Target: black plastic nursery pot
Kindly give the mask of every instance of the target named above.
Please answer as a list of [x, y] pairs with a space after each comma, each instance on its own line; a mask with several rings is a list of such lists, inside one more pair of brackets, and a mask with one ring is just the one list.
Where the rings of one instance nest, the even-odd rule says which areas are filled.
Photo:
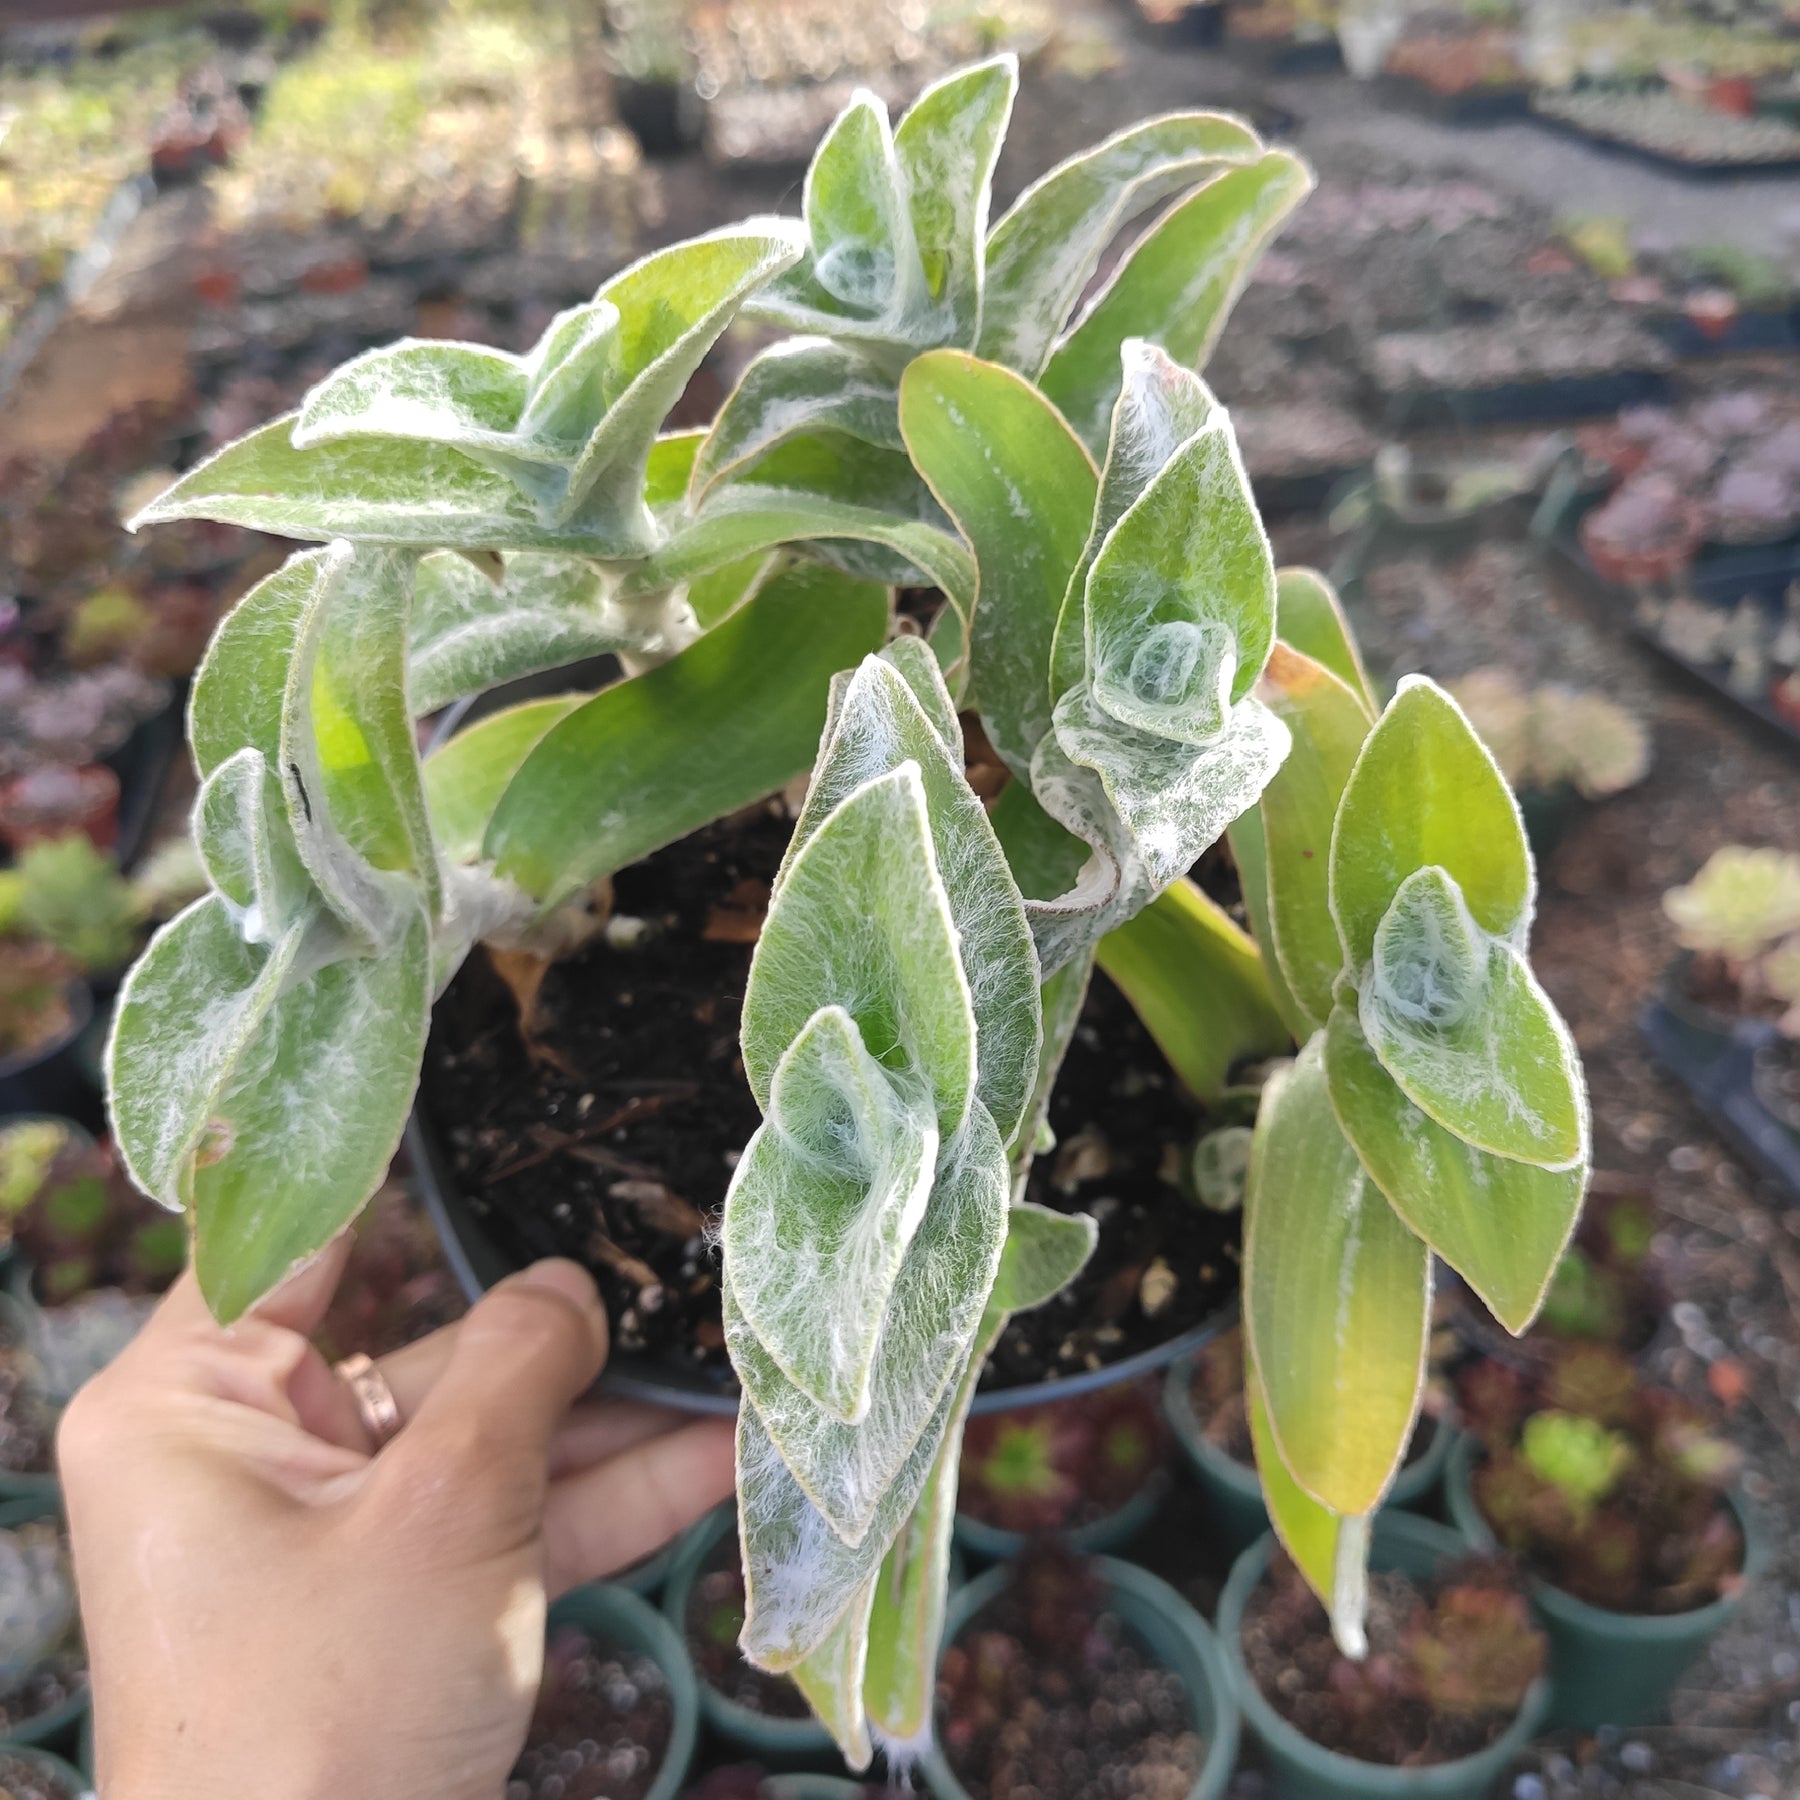
[[1424, 115], [1441, 124], [1465, 127], [1479, 127], [1508, 122], [1527, 116], [1530, 110], [1530, 89], [1525, 86], [1488, 85], [1450, 93], [1441, 92], [1412, 77], [1389, 74], [1380, 78], [1379, 87], [1383, 96], [1401, 108]]
[[[779, 1717], [760, 1712], [731, 1698], [709, 1683], [703, 1670], [693, 1667], [700, 1710], [709, 1731], [729, 1744], [763, 1759], [787, 1762], [827, 1762], [836, 1758], [831, 1732], [809, 1712], [803, 1717]], [[702, 1517], [677, 1541], [661, 1601], [662, 1617], [680, 1639], [686, 1656], [686, 1614], [694, 1584], [721, 1542], [736, 1529], [736, 1508], [729, 1501]]]
[[[1202, 1764], [1184, 1800], [1218, 1800], [1230, 1779], [1238, 1752], [1239, 1724], [1226, 1657], [1211, 1627], [1167, 1584], [1140, 1567], [1108, 1557], [1097, 1557], [1088, 1565], [1102, 1583], [1104, 1608], [1117, 1616], [1152, 1656], [1180, 1678], [1196, 1729], [1207, 1745]], [[1012, 1578], [1009, 1566], [1002, 1563], [952, 1594], [947, 1605], [942, 1645], [947, 1649]], [[927, 1785], [936, 1800], [971, 1800], [967, 1790], [952, 1771], [935, 1732], [921, 1764]]]
[[1719, 334], [1708, 334], [1684, 313], [1671, 313], [1649, 321], [1650, 326], [1669, 346], [1676, 355], [1685, 358], [1703, 358], [1726, 354], [1800, 350], [1800, 303], [1784, 309], [1757, 309], [1741, 311]]
[[697, 95], [676, 79], [640, 79], [616, 74], [612, 82], [615, 106], [621, 123], [637, 140], [646, 158], [661, 159], [677, 157], [697, 145], [700, 136]]
[[1591, 148], [1627, 160], [1634, 161], [1661, 174], [1674, 174], [1700, 181], [1732, 181], [1765, 177], [1782, 177], [1800, 170], [1800, 158], [1745, 160], [1689, 158], [1666, 152], [1625, 138], [1609, 135], [1532, 107], [1529, 117], [1533, 123], [1546, 130], [1580, 141]]
[[1672, 392], [1669, 376], [1661, 370], [1628, 369], [1610, 372], [1464, 389], [1409, 389], [1387, 396], [1389, 422], [1417, 428], [1438, 420], [1461, 426], [1558, 423], [1613, 413], [1632, 406], [1666, 403]]
[[83, 1070], [79, 1046], [94, 1017], [94, 997], [85, 982], [73, 981], [67, 989], [68, 1024], [60, 1033], [33, 1049], [0, 1058], [0, 1118], [18, 1114], [59, 1114], [94, 1132], [104, 1129], [104, 1113], [100, 1095]]
[[[77, 1692], [70, 1695], [62, 1704], [26, 1720], [0, 1736], [0, 1754], [15, 1754], [21, 1746], [39, 1749], [48, 1746], [73, 1750], [90, 1711], [90, 1692], [84, 1681]], [[0, 1504], [0, 1530], [63, 1516], [59, 1493], [40, 1496], [11, 1498]]]
[[1336, 73], [1345, 68], [1341, 48], [1336, 36], [1309, 39], [1295, 38], [1265, 38], [1228, 32], [1224, 44], [1233, 59], [1267, 77], [1290, 77]]
[[[1263, 1695], [1244, 1660], [1240, 1633], [1248, 1601], [1267, 1572], [1276, 1540], [1269, 1533], [1242, 1553], [1234, 1565], [1218, 1604], [1217, 1624], [1238, 1705], [1252, 1733], [1263, 1745], [1279, 1800], [1478, 1800], [1492, 1789], [1524, 1744], [1540, 1729], [1551, 1705], [1551, 1682], [1541, 1677], [1529, 1689], [1514, 1723], [1481, 1753], [1439, 1764], [1405, 1769], [1365, 1762], [1319, 1746], [1281, 1716]], [[1469, 1541], [1453, 1529], [1406, 1514], [1384, 1512], [1374, 1523], [1369, 1564], [1376, 1570], [1396, 1570], [1416, 1580], [1426, 1580], [1470, 1550]]]
[[656, 1609], [639, 1596], [613, 1584], [595, 1583], [572, 1590], [551, 1606], [546, 1624], [549, 1631], [572, 1626], [595, 1641], [649, 1658], [661, 1670], [668, 1682], [673, 1714], [670, 1738], [661, 1766], [645, 1800], [674, 1800], [685, 1785], [697, 1745], [700, 1721], [699, 1687], [683, 1641]]
[[[1210, 1439], [1192, 1397], [1193, 1358], [1187, 1357], [1171, 1366], [1164, 1381], [1163, 1412], [1190, 1470], [1197, 1482], [1212, 1529], [1213, 1541], [1235, 1560], [1271, 1529], [1257, 1470], [1229, 1455]], [[1461, 1438], [1455, 1428], [1439, 1420], [1425, 1417], [1419, 1426], [1431, 1432], [1422, 1454], [1401, 1467], [1383, 1504], [1385, 1509], [1422, 1510], [1434, 1507], [1453, 1448]]]
[[[1531, 1581], [1532, 1604], [1551, 1641], [1551, 1682], [1555, 1695], [1547, 1720], [1549, 1727], [1591, 1730], [1604, 1725], [1627, 1727], [1657, 1723], [1666, 1718], [1669, 1695], [1676, 1682], [1738, 1611], [1745, 1590], [1759, 1578], [1768, 1560], [1768, 1545], [1754, 1513], [1737, 1492], [1725, 1497], [1744, 1537], [1745, 1553], [1740, 1590], [1700, 1608], [1672, 1615], [1631, 1615], [1594, 1606], [1540, 1580]], [[1472, 1479], [1480, 1457], [1476, 1440], [1466, 1438], [1449, 1461], [1445, 1489], [1448, 1511], [1461, 1532], [1473, 1543], [1491, 1548], [1495, 1538], [1475, 1499]]]
[[1227, 7], [1225, 0], [1190, 0], [1170, 10], [1165, 17], [1152, 18], [1137, 0], [1128, 0], [1129, 7], [1140, 29], [1151, 41], [1172, 47], [1213, 48], [1223, 44], [1226, 35]]

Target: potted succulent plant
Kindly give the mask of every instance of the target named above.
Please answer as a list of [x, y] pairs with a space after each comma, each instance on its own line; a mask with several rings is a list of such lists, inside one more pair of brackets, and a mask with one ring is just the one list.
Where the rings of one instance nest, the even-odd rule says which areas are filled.
[[92, 1017], [92, 999], [68, 958], [43, 939], [0, 934], [0, 1107], [9, 1113], [76, 1111], [86, 1103], [85, 1085], [75, 1055], [76, 1044]]
[[708, 1727], [729, 1744], [775, 1759], [823, 1759], [831, 1750], [831, 1733], [814, 1716], [806, 1697], [789, 1677], [758, 1669], [738, 1649], [746, 1614], [746, 1587], [737, 1545], [734, 1510], [728, 1503], [694, 1524], [676, 1546], [667, 1574], [662, 1603], [663, 1616], [682, 1637], [698, 1681], [700, 1706]]
[[1554, 1723], [1582, 1727], [1649, 1723], [1663, 1715], [1670, 1687], [1735, 1613], [1766, 1555], [1758, 1529], [1734, 1485], [1740, 1458], [1735, 1446], [1715, 1435], [1705, 1414], [1672, 1392], [1645, 1385], [1629, 1359], [1604, 1345], [1571, 1346], [1532, 1376], [1486, 1360], [1465, 1372], [1460, 1387], [1469, 1435], [1451, 1463], [1447, 1491], [1452, 1517], [1475, 1541], [1497, 1542], [1520, 1555], [1537, 1580], [1532, 1598], [1553, 1643]]
[[1545, 1634], [1535, 1626], [1515, 1574], [1503, 1564], [1471, 1556], [1466, 1542], [1442, 1526], [1403, 1514], [1387, 1514], [1376, 1524], [1371, 1555], [1370, 1644], [1367, 1658], [1352, 1662], [1333, 1639], [1325, 1613], [1294, 1566], [1267, 1536], [1238, 1557], [1221, 1599], [1217, 1621], [1238, 1700], [1272, 1767], [1275, 1792], [1286, 1800], [1382, 1795], [1474, 1800], [1486, 1794], [1545, 1718], [1550, 1702]]
[[1119, 1784], [1193, 1800], [1215, 1800], [1227, 1784], [1236, 1758], [1238, 1729], [1221, 1650], [1209, 1627], [1164, 1583], [1135, 1566], [1109, 1558], [1082, 1558], [1046, 1543], [994, 1568], [955, 1594], [948, 1611], [938, 1687], [938, 1730], [923, 1764], [927, 1783], [936, 1800], [967, 1800], [970, 1793], [1007, 1793], [1027, 1786], [1049, 1800], [1076, 1800]]
[[[1257, 1468], [1245, 1384], [1242, 1332], [1235, 1326], [1169, 1369], [1164, 1386], [1163, 1410], [1200, 1489], [1219, 1546], [1235, 1558], [1269, 1531], [1270, 1521]], [[1382, 1503], [1387, 1507], [1430, 1509], [1458, 1434], [1448, 1415], [1447, 1397], [1440, 1393], [1429, 1408], [1422, 1410], [1407, 1445], [1404, 1459]]]
[[964, 1430], [955, 1527], [956, 1539], [967, 1552], [991, 1560], [1018, 1554], [1032, 1538], [1051, 1534], [1077, 1551], [1095, 1553], [1119, 1549], [1148, 1524], [1167, 1493], [1162, 1424], [1153, 1399], [1140, 1382], [1024, 1409], [990, 1412], [971, 1419]]
[[1721, 1042], [1785, 1013], [1795, 1001], [1786, 990], [1791, 977], [1791, 943], [1800, 932], [1800, 855], [1771, 848], [1727, 845], [1715, 850], [1691, 881], [1668, 891], [1662, 901], [1682, 952], [1670, 969], [1661, 992], [1662, 1004], [1691, 1029]]
[[72, 1731], [89, 1704], [86, 1659], [80, 1643], [74, 1580], [65, 1528], [56, 1500], [24, 1498], [0, 1508], [0, 1724], [0, 1757], [16, 1747], [55, 1741]]
[[[199, 1285], [228, 1320], [334, 1235], [380, 1182], [416, 1091], [434, 999], [461, 964], [500, 983], [517, 1037], [491, 1040], [514, 1065], [569, 1063], [488, 1187], [555, 1156], [594, 1173], [593, 1206], [566, 1224], [616, 1304], [619, 1374], [712, 1408], [738, 1406], [739, 1519], [749, 1660], [794, 1677], [853, 1764], [927, 1733], [963, 1418], [1010, 1317], [1049, 1303], [1103, 1246], [1086, 1298], [1118, 1289], [1150, 1361], [1175, 1353], [1194, 1274], [1134, 1262], [1132, 1230], [1221, 1230], [1179, 1187], [1197, 1100], [1223, 1101], [1236, 1067], [1307, 1041], [1292, 1075], [1262, 1088], [1245, 1252], [1250, 1341], [1276, 1333], [1259, 1453], [1294, 1469], [1275, 1516], [1317, 1524], [1348, 1635], [1366, 1523], [1411, 1435], [1435, 1248], [1517, 1329], [1532, 1317], [1581, 1200], [1589, 1125], [1572, 1045], [1524, 960], [1534, 882], [1516, 807], [1460, 711], [1430, 683], [1408, 683], [1379, 717], [1330, 589], [1305, 571], [1277, 577], [1225, 415], [1190, 366], [1206, 355], [1257, 252], [1309, 185], [1304, 166], [1217, 114], [1149, 120], [1049, 172], [988, 230], [988, 185], [1017, 78], [1001, 57], [930, 86], [898, 125], [859, 95], [830, 130], [807, 177], [804, 223], [765, 219], [651, 255], [555, 322], [530, 354], [406, 342], [348, 363], [281, 418], [186, 474], [139, 523], [203, 516], [317, 542], [250, 593], [221, 627], [192, 688], [197, 837], [215, 888], [161, 932], [124, 987], [108, 1052], [116, 1137], [144, 1190], [191, 1213]], [[1176, 1098], [1171, 1183], [1149, 1170], [1131, 1207], [1074, 1209], [1033, 1166], [1097, 962], [1167, 1059], [1135, 1084]], [[706, 1262], [696, 1194], [621, 1149], [618, 1133], [700, 1091], [727, 1126], [721, 1267]], [[753, 360], [708, 430], [658, 434], [666, 412], [739, 307], [798, 333]], [[605, 654], [623, 674], [597, 693], [545, 693], [467, 724], [419, 767], [414, 720], [450, 702]], [[593, 1084], [546, 1023], [548, 984], [590, 969], [607, 1003], [591, 1015], [617, 1081]], [[739, 981], [639, 1006], [657, 940], [735, 947]], [[1186, 878], [1229, 824], [1257, 941]], [[1074, 323], [1076, 298], [1123, 220], [1174, 195]], [[1136, 1374], [1125, 1332], [1094, 1330], [1096, 1363]], [[901, 626], [893, 587], [944, 595]], [[1373, 1396], [1340, 1430], [1342, 1383]]]
[[82, 833], [97, 849], [110, 849], [116, 840], [120, 784], [114, 772], [101, 763], [78, 766], [44, 764], [12, 780], [0, 792], [0, 838], [15, 855], [35, 844], [59, 840], [72, 833]]
[[550, 1608], [543, 1675], [525, 1746], [508, 1779], [507, 1794], [522, 1800], [673, 1800], [682, 1790], [697, 1742], [700, 1712], [694, 1676], [678, 1637], [659, 1614], [638, 1596], [614, 1586], [596, 1584], [571, 1591]]
[[1684, 491], [1676, 476], [1658, 469], [1647, 469], [1620, 484], [1609, 499], [1583, 516], [1577, 529], [1581, 546], [1599, 579], [1622, 587], [1672, 580], [1691, 563], [1705, 535], [1706, 515], [1700, 504]]

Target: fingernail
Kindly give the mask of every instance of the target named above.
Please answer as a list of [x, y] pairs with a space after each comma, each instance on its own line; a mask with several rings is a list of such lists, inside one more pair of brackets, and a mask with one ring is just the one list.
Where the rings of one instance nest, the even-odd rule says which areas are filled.
[[598, 1309], [599, 1301], [596, 1285], [590, 1274], [575, 1262], [565, 1259], [546, 1259], [532, 1265], [513, 1278], [518, 1284], [554, 1292], [570, 1300], [584, 1310]]

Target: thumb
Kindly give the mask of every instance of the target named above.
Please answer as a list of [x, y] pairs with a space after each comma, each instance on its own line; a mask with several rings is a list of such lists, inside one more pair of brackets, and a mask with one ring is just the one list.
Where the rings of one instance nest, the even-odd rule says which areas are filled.
[[592, 1383], [605, 1361], [608, 1342], [607, 1321], [591, 1276], [573, 1261], [542, 1260], [491, 1290], [459, 1324], [448, 1364], [389, 1453], [393, 1461], [419, 1459], [425, 1468], [458, 1468], [467, 1477], [486, 1470], [516, 1481], [526, 1469], [545, 1479], [551, 1439], [572, 1402]]

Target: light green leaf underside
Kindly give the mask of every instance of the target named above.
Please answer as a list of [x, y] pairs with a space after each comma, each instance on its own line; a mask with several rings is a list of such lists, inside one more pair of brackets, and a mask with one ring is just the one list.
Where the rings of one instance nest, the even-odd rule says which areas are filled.
[[1382, 1067], [1362, 1035], [1353, 1006], [1342, 1002], [1331, 1015], [1325, 1038], [1325, 1067], [1334, 1111], [1364, 1165], [1402, 1219], [1463, 1277], [1511, 1332], [1521, 1333], [1535, 1316], [1577, 1218], [1588, 1172], [1585, 1165], [1554, 1172], [1485, 1154], [1461, 1142], [1411, 1103]]
[[1038, 971], [1029, 926], [992, 824], [962, 775], [962, 731], [930, 650], [916, 639], [899, 639], [840, 682], [814, 778], [784, 861], [784, 872], [833, 810], [872, 777], [909, 759], [917, 763], [926, 798], [934, 859], [949, 902], [977, 1029], [977, 1091], [1007, 1141], [1017, 1132], [1036, 1074], [1039, 1037]]
[[1318, 1026], [1290, 991], [1273, 948], [1273, 934], [1270, 920], [1266, 849], [1260, 804], [1245, 811], [1227, 830], [1232, 857], [1237, 868], [1247, 917], [1273, 1004], [1294, 1040], [1303, 1041]]
[[1171, 114], [1124, 128], [1088, 151], [1059, 164], [1022, 194], [989, 236], [979, 355], [1034, 377], [1040, 371], [1103, 250], [1121, 225], [1132, 215], [1189, 185], [1214, 163], [1247, 161], [1261, 149], [1260, 141], [1244, 123], [1217, 113]]
[[586, 560], [528, 552], [507, 556], [499, 586], [461, 555], [449, 552], [426, 556], [419, 565], [408, 640], [410, 701], [416, 714], [430, 713], [454, 700], [526, 676], [599, 655], [627, 651], [654, 654], [666, 648], [658, 634], [632, 625], [610, 601], [604, 576]]
[[108, 1102], [114, 1138], [135, 1183], [164, 1206], [178, 1210], [183, 1203], [183, 1172], [208, 1122], [215, 1092], [274, 999], [298, 946], [300, 932], [292, 932], [278, 950], [244, 941], [229, 904], [218, 894], [207, 894], [159, 930], [121, 987], [106, 1054]]
[[1176, 881], [1134, 918], [1099, 940], [1099, 966], [1121, 989], [1180, 1078], [1200, 1099], [1214, 1101], [1223, 1093], [1235, 1064], [1279, 1054], [1288, 1048], [1288, 1032], [1276, 1008], [1256, 945], [1191, 881]]
[[897, 393], [893, 379], [856, 347], [820, 338], [798, 338], [779, 343], [753, 359], [720, 410], [693, 469], [692, 499], [698, 504], [716, 482], [740, 470], [797, 433], [829, 429], [886, 449], [903, 450], [897, 415]]
[[992, 744], [1017, 775], [1027, 775], [1032, 752], [1049, 727], [1049, 653], [1071, 573], [1082, 553], [1093, 513], [1097, 476], [1088, 455], [1059, 416], [1022, 377], [955, 350], [921, 356], [910, 365], [901, 384], [901, 427], [916, 465], [974, 550], [979, 583], [970, 642], [970, 673]]
[[360, 898], [361, 872], [344, 871], [334, 845], [341, 839], [356, 859], [375, 871], [413, 877], [433, 918], [441, 908], [441, 881], [426, 808], [407, 687], [406, 644], [412, 597], [410, 559], [400, 553], [339, 545], [327, 553], [327, 575], [301, 629], [288, 677], [281, 737], [281, 762], [303, 785], [302, 809], [312, 828], [298, 832], [300, 848], [316, 881], [348, 914], [373, 922], [366, 903]]
[[827, 1005], [816, 1011], [782, 1056], [773, 1079], [767, 1116], [734, 1171], [724, 1211], [722, 1246], [734, 1305], [754, 1343], [733, 1348], [761, 1350], [807, 1405], [847, 1425], [860, 1424], [869, 1411], [875, 1351], [900, 1269], [931, 1195], [938, 1150], [937, 1120], [922, 1095], [906, 1096], [868, 1052], [855, 1021], [841, 1006]]
[[248, 746], [219, 765], [202, 785], [190, 826], [195, 845], [212, 884], [242, 913], [238, 931], [247, 939], [272, 945], [321, 901], [304, 865], [288, 822], [281, 783], [259, 751]]
[[[898, 1478], [946, 1392], [956, 1384], [989, 1297], [1007, 1229], [1008, 1165], [997, 1130], [977, 1102], [962, 1140], [945, 1147], [930, 1197], [888, 1293], [860, 1294], [848, 1279], [817, 1277], [797, 1249], [784, 1242], [779, 1251], [798, 1282], [810, 1279], [817, 1337], [855, 1337], [864, 1323], [860, 1310], [873, 1310], [880, 1339], [871, 1348], [870, 1404], [854, 1425], [822, 1408], [777, 1366], [761, 1333], [752, 1332], [740, 1304], [737, 1281], [755, 1276], [739, 1252], [748, 1244], [770, 1256], [769, 1240], [750, 1231], [728, 1236], [725, 1302], [727, 1341], [746, 1394], [793, 1476], [838, 1537], [854, 1548], [874, 1524], [888, 1487]], [[780, 1341], [792, 1351], [807, 1327], [798, 1302], [782, 1311]], [[817, 1341], [800, 1347], [793, 1358], [810, 1370], [823, 1356]], [[746, 1160], [773, 1134], [765, 1123]], [[775, 1282], [766, 1275], [760, 1284], [765, 1301]], [[798, 1200], [792, 1188], [785, 1211], [791, 1217]]]
[[332, 962], [283, 990], [265, 1014], [213, 1099], [206, 1141], [184, 1180], [194, 1219], [194, 1266], [210, 1308], [223, 1324], [234, 1320], [301, 1261], [316, 1254], [358, 1213], [384, 1178], [413, 1100], [427, 1031], [431, 998], [429, 930], [422, 910], [383, 955]]
[[756, 597], [679, 655], [653, 670], [605, 690], [552, 727], [527, 757], [496, 807], [483, 849], [502, 873], [546, 906], [782, 785], [809, 767], [824, 719], [830, 677], [882, 643], [890, 607], [885, 590], [815, 566], [778, 574]]
[[743, 1009], [742, 1053], [751, 1088], [766, 1113], [776, 1066], [819, 1005], [840, 1004], [852, 1014], [870, 1051], [899, 1078], [923, 1084], [932, 1096], [944, 1139], [959, 1132], [973, 1096], [976, 1071], [976, 1025], [948, 897], [936, 867], [924, 784], [917, 764], [908, 762], [867, 782], [825, 818], [781, 876], [753, 956]]
[[1371, 719], [1380, 711], [1357, 645], [1336, 592], [1320, 572], [1303, 566], [1277, 570], [1277, 634], [1281, 641], [1328, 669], [1358, 697]]
[[788, 563], [781, 553], [758, 551], [699, 576], [687, 584], [686, 597], [696, 623], [702, 632], [708, 631], [732, 613]]
[[1269, 942], [1283, 979], [1312, 1031], [1328, 1018], [1344, 956], [1328, 900], [1332, 832], [1340, 798], [1371, 723], [1359, 699], [1333, 672], [1281, 642], [1273, 648], [1258, 694], [1289, 729], [1293, 748], [1262, 794], [1260, 809], [1266, 871]]
[[1060, 343], [1043, 369], [1040, 385], [1091, 448], [1102, 446], [1120, 378], [1120, 352], [1126, 338], [1141, 337], [1163, 346], [1178, 363], [1201, 366], [1266, 241], [1311, 188], [1311, 174], [1298, 156], [1274, 150], [1243, 166], [1226, 170], [1174, 207], [1142, 237], [1079, 322]]
[[525, 759], [553, 726], [591, 697], [583, 694], [568, 694], [524, 703], [488, 716], [454, 735], [424, 761], [422, 773], [433, 830], [443, 857], [454, 864], [477, 861], [495, 807]]
[[1429, 1322], [1429, 1251], [1400, 1220], [1363, 1169], [1333, 1114], [1324, 1075], [1322, 1041], [1314, 1037], [1288, 1073], [1264, 1088], [1246, 1187], [1245, 1326], [1276, 1441], [1286, 1467], [1311, 1496], [1343, 1515], [1372, 1512], [1398, 1469], [1413, 1425], [1423, 1378]]
[[1586, 1126], [1579, 1060], [1565, 1027], [1522, 955], [1509, 944], [1488, 937], [1469, 915], [1459, 892], [1440, 868], [1426, 867], [1405, 878], [1377, 933], [1374, 963], [1360, 995], [1360, 1022], [1369, 1045], [1408, 1098], [1440, 1124], [1477, 1149], [1551, 1168], [1570, 1166], [1585, 1156]]
[[841, 1619], [817, 1650], [790, 1670], [791, 1676], [853, 1770], [865, 1770], [873, 1756], [864, 1701], [864, 1670], [870, 1647], [871, 1611], [877, 1594], [878, 1577], [873, 1575], [853, 1596]]
[[1333, 838], [1330, 863], [1331, 905], [1350, 967], [1358, 972], [1373, 956], [1376, 931], [1404, 878], [1421, 868], [1437, 865], [1455, 880], [1476, 922], [1492, 935], [1520, 941], [1528, 923], [1534, 894], [1531, 865], [1517, 805], [1490, 754], [1451, 698], [1427, 679], [1407, 676], [1368, 737], [1345, 789]]
[[1285, 1466], [1274, 1443], [1264, 1400], [1253, 1368], [1246, 1367], [1247, 1395], [1254, 1452], [1264, 1500], [1276, 1535], [1311, 1588], [1333, 1614], [1333, 1624], [1341, 1645], [1347, 1633], [1353, 1642], [1361, 1638], [1363, 1621], [1359, 1610], [1347, 1619], [1339, 1615], [1335, 1604], [1341, 1589], [1360, 1597], [1362, 1586], [1354, 1570], [1366, 1552], [1368, 1526], [1366, 1517], [1346, 1517], [1332, 1512], [1305, 1493]]

